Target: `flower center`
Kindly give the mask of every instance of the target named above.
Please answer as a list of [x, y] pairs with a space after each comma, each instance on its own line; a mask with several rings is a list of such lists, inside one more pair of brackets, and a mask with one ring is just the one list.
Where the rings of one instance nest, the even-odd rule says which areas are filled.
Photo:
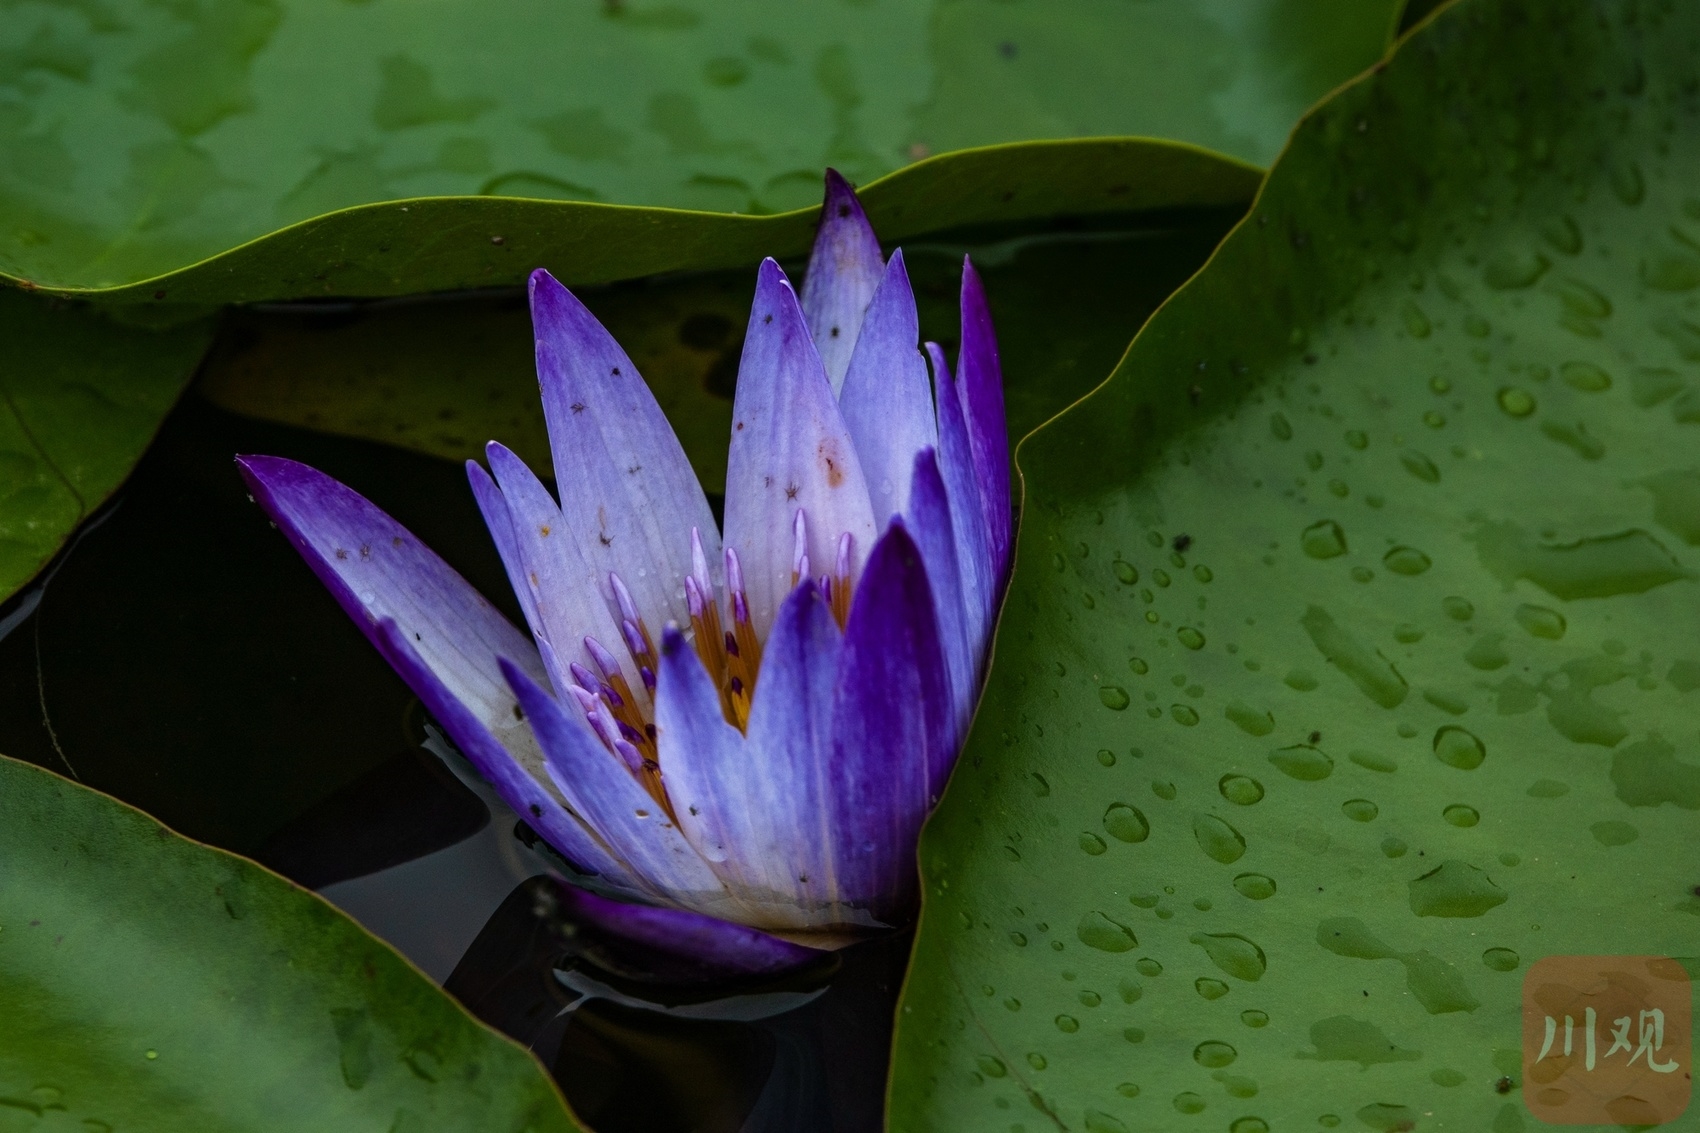
[[[656, 801], [673, 814], [660, 774], [655, 726], [644, 704], [653, 704], [659, 660], [654, 639], [618, 573], [608, 575], [621, 619], [620, 630], [648, 696], [642, 702], [636, 697], [616, 657], [592, 636], [583, 642], [601, 675], [575, 662], [569, 666], [575, 685], [570, 689], [601, 739], [627, 766]], [[734, 549], [724, 549], [725, 605], [731, 614], [731, 628], [723, 626], [720, 595], [711, 577], [698, 531], [691, 529], [693, 569], [683, 582], [690, 616], [690, 635], [697, 655], [718, 690], [724, 719], [746, 732], [763, 649], [751, 621], [741, 565]], [[792, 588], [813, 577], [841, 630], [846, 625], [853, 590], [850, 575], [853, 540], [849, 533], [840, 534], [832, 573], [813, 576], [807, 548], [808, 523], [801, 509], [795, 515]]]

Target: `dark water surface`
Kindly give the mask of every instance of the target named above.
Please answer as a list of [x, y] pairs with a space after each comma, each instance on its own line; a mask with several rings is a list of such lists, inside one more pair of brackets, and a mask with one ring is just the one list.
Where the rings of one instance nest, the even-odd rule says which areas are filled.
[[[583, 1118], [599, 1130], [860, 1131], [880, 1128], [891, 1019], [908, 954], [906, 932], [847, 948], [827, 970], [769, 986], [681, 989], [613, 970], [556, 911], [557, 864], [494, 795], [436, 741], [420, 706], [247, 496], [231, 457], [251, 451], [301, 459], [352, 486], [394, 515], [519, 623], [519, 612], [457, 461], [239, 415], [213, 405], [196, 388], [186, 395], [127, 484], [33, 585], [0, 607], [0, 752], [45, 766], [139, 807], [186, 835], [248, 856], [324, 895], [404, 953], [486, 1021], [533, 1048]], [[954, 264], [969, 250], [983, 265], [999, 316], [1012, 430], [1020, 434], [1075, 400], [1108, 373], [1139, 324], [1206, 256], [1231, 217], [1216, 215], [1123, 232], [992, 233], [914, 246], [908, 255], [928, 336], [954, 338]], [[331, 353], [351, 335], [380, 333], [394, 306], [236, 313], [244, 347], [311, 326]], [[663, 280], [586, 295], [594, 309], [630, 300], [633, 289], [667, 290]], [[703, 381], [711, 398], [730, 399], [726, 366], [706, 366]], [[681, 309], [677, 335], [694, 349], [704, 318]], [[465, 306], [489, 327], [490, 297], [474, 297]], [[434, 301], [430, 318], [454, 321], [457, 304]], [[529, 335], [523, 307], [509, 303], [515, 335]]]

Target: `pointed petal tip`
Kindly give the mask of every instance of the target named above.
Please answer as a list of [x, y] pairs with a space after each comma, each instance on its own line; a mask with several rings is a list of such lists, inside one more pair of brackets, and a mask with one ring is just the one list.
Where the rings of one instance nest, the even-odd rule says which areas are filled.
[[534, 295], [541, 288], [564, 288], [546, 267], [532, 270], [528, 278], [528, 291]]

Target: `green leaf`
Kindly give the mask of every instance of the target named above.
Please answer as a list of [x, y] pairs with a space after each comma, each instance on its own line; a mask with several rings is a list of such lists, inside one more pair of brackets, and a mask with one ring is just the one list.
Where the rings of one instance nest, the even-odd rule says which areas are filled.
[[[787, 257], [808, 252], [818, 214], [818, 203], [767, 217], [492, 196], [408, 198], [356, 207], [293, 225], [234, 247], [235, 233], [166, 256], [139, 242], [126, 257], [84, 249], [61, 261], [9, 259], [0, 247], [0, 278], [29, 280], [36, 289], [130, 304], [212, 304], [326, 296], [383, 296], [517, 284], [536, 266], [547, 266], [566, 283], [578, 285], [688, 270], [745, 267], [765, 256]], [[862, 198], [881, 236], [890, 241], [949, 228], [1041, 218], [1239, 204], [1250, 198], [1261, 178], [1255, 167], [1187, 145], [1138, 138], [1012, 144], [946, 155], [899, 170], [867, 187]], [[59, 256], [64, 246], [51, 240], [39, 246]], [[812, 196], [820, 194], [818, 170], [810, 180]]]
[[565, 1131], [576, 1129], [550, 1081], [529, 1054], [480, 1025], [415, 969], [324, 901], [241, 858], [180, 837], [140, 812], [29, 764], [0, 757], [0, 999], [7, 1021], [0, 1033], [0, 1113], [81, 1130], [391, 1130]]
[[[233, 313], [197, 387], [220, 406], [248, 415], [398, 445], [454, 460], [482, 459], [484, 442], [498, 438], [542, 471], [551, 466], [536, 383], [529, 312], [521, 296], [506, 295], [374, 305], [359, 315], [258, 312]], [[1214, 211], [1147, 219], [1143, 225], [1115, 230], [980, 234], [971, 242], [921, 241], [905, 245], [906, 264], [919, 299], [923, 333], [942, 342], [955, 342], [962, 255], [973, 254], [991, 295], [1004, 360], [1009, 431], [1016, 440], [1090, 390], [1114, 365], [1144, 318], [1201, 264], [1238, 212]], [[724, 482], [733, 390], [755, 275], [745, 269], [585, 290], [582, 297], [630, 354], [657, 396], [704, 484], [718, 492]]]
[[[56, 289], [104, 289], [139, 283], [220, 301], [323, 292], [326, 272], [348, 293], [395, 293], [514, 278], [513, 260], [474, 246], [497, 234], [562, 260], [583, 240], [591, 261], [576, 278], [649, 275], [718, 230], [712, 221], [658, 210], [763, 215], [816, 203], [822, 166], [831, 164], [865, 184], [930, 154], [1038, 138], [1161, 137], [1267, 163], [1304, 107], [1382, 55], [1399, 8], [1398, 0], [1054, 0], [1045, 4], [976, 0], [892, 0], [811, 6], [751, 0], [692, 6], [644, 0], [536, 4], [515, 0], [417, 10], [366, 2], [311, 4], [288, 0], [106, 1], [68, 6], [22, 3], [0, 28], [0, 84], [18, 93], [0, 111], [0, 271]], [[1109, 181], [1037, 164], [1019, 153], [947, 158], [934, 174], [1019, 192], [1013, 216], [1068, 212], [1139, 171], [1127, 165]], [[463, 198], [424, 214], [319, 224], [186, 280], [161, 278], [294, 224], [359, 205], [418, 198]], [[497, 206], [480, 196], [644, 206], [645, 212], [615, 220], [581, 207]], [[598, 247], [660, 228], [624, 255]], [[1102, 169], [1119, 142], [1082, 149]], [[743, 243], [722, 264], [749, 259]]]
[[47, 302], [15, 291], [0, 292], [0, 342], [5, 342], [5, 358], [0, 363], [0, 598], [12, 594], [40, 570], [81, 522], [117, 488], [151, 440], [159, 424], [187, 382], [211, 338], [212, 324], [204, 320], [159, 331], [121, 325], [87, 308]]
[[[1523, 1131], [1521, 1088], [1521, 982], [1530, 962], [1551, 954], [1694, 954], [1700, 649], [1692, 630], [1700, 607], [1700, 319], [1653, 265], [1700, 245], [1699, 11], [1690, 5], [1472, 0], [1447, 7], [1400, 46], [1385, 69], [1344, 89], [1303, 121], [1248, 218], [1148, 323], [1107, 385], [1021, 446], [1026, 491], [1018, 557], [988, 686], [968, 749], [920, 848], [927, 901], [895, 1039], [892, 1129], [1168, 1129], [1455, 1128]], [[1132, 809], [1137, 841], [1114, 836]]]

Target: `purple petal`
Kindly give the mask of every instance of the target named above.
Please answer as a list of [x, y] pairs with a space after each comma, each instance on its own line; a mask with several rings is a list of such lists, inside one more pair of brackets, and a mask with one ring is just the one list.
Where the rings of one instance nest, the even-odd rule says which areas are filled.
[[940, 347], [931, 341], [925, 346], [933, 368], [940, 443], [937, 455], [939, 468], [946, 489], [968, 621], [968, 632], [978, 658], [989, 635], [997, 592], [997, 575], [975, 472], [967, 426], [962, 413], [962, 399]]
[[839, 850], [834, 868], [841, 893], [888, 922], [906, 913], [916, 890], [916, 841], [927, 812], [942, 790], [957, 751], [950, 741], [953, 714], [932, 594], [920, 553], [900, 521], [894, 520], [870, 557], [846, 627], [833, 710], [831, 783], [832, 827]]
[[[662, 728], [664, 776], [681, 812], [697, 811], [705, 825], [719, 832], [727, 852], [717, 869], [747, 906], [757, 910], [761, 924], [796, 929], [825, 928], [866, 922], [867, 917], [839, 906], [833, 869], [833, 831], [827, 826], [831, 713], [839, 650], [839, 630], [813, 584], [804, 582], [785, 600], [765, 648], [745, 743], [740, 751], [725, 745], [686, 748], [676, 732], [672, 746]], [[670, 634], [659, 689], [660, 702], [690, 699], [702, 720], [695, 731], [706, 730], [708, 712], [720, 713], [701, 692], [686, 692], [701, 668], [682, 640]]]
[[746, 926], [686, 910], [637, 905], [608, 899], [564, 884], [555, 890], [568, 916], [596, 933], [613, 938], [614, 945], [629, 959], [632, 951], [662, 953], [643, 966], [657, 969], [678, 982], [711, 982], [730, 978], [779, 974], [822, 960], [830, 953], [790, 942]]
[[538, 373], [562, 511], [588, 562], [603, 580], [596, 592], [605, 593], [608, 572], [619, 574], [650, 631], [656, 635], [668, 620], [689, 624], [682, 579], [691, 571], [691, 528], [700, 531], [709, 562], [719, 561], [719, 534], [702, 488], [665, 415], [630, 359], [590, 311], [546, 271], [534, 271], [530, 284]]
[[826, 190], [820, 222], [804, 281], [802, 309], [835, 393], [843, 383], [866, 311], [883, 274], [884, 262], [876, 236], [851, 185], [830, 167], [825, 174]]
[[869, 306], [839, 396], [840, 411], [856, 448], [868, 487], [876, 525], [906, 511], [915, 458], [920, 449], [937, 445], [937, 433], [926, 363], [919, 350], [918, 313], [900, 249], [894, 252]]
[[1007, 574], [1012, 535], [1010, 459], [998, 349], [983, 285], [971, 262], [965, 256], [960, 298], [961, 340], [958, 362], [958, 379], [995, 570], [994, 601]]
[[470, 487], [505, 569], [511, 586], [520, 604], [528, 625], [534, 637], [541, 636], [543, 631], [532, 589], [526, 577], [523, 557], [520, 552], [507, 504], [499, 488], [483, 466], [469, 459], [466, 466]]
[[723, 909], [728, 905], [723, 884], [714, 875], [705, 860], [691, 847], [662, 806], [651, 797], [614, 754], [608, 751], [576, 713], [570, 716], [531, 676], [503, 661], [503, 671], [542, 749], [549, 776], [571, 807], [652, 890], [670, 900], [693, 907]]
[[500, 657], [535, 677], [543, 673], [536, 648], [457, 573], [392, 518], [352, 490], [308, 466], [273, 456], [242, 456], [236, 461], [253, 495], [334, 596], [502, 797], [553, 845], [586, 870], [630, 885], [630, 875], [572, 819], [534, 773], [541, 773], [541, 759], [530, 733], [515, 714], [516, 705], [499, 668]]
[[649, 888], [614, 856], [605, 842], [568, 808], [546, 774], [542, 754], [530, 729], [520, 722], [519, 713], [511, 708], [503, 724], [493, 729], [456, 698], [421, 658], [415, 641], [394, 621], [386, 618], [378, 623], [372, 638], [382, 654], [420, 699], [483, 778], [492, 784], [501, 798], [551, 845], [584, 873], [598, 875], [617, 886], [642, 892]]
[[737, 823], [727, 828], [728, 808], [719, 802], [728, 785], [727, 776], [735, 776], [750, 763], [744, 735], [724, 719], [717, 689], [690, 645], [676, 628], [668, 627], [663, 633], [655, 702], [658, 760], [665, 786], [687, 836], [707, 860], [723, 863], [738, 832]]
[[583, 559], [580, 542], [574, 538], [550, 494], [520, 458], [495, 441], [485, 450], [511, 519], [512, 538], [536, 612], [539, 640], [551, 646], [543, 653], [554, 688], [564, 691], [571, 682], [570, 664], [591, 665], [595, 660], [582, 642], [589, 635], [611, 651], [630, 677], [637, 674], [607, 603], [602, 599], [599, 585], [606, 578]]
[[820, 565], [835, 563], [840, 535], [849, 532], [853, 541], [852, 570], [858, 572], [877, 533], [860, 464], [790, 285], [776, 263], [768, 258], [761, 267], [736, 389], [726, 491], [726, 544], [736, 551], [742, 566], [755, 632], [763, 638], [783, 598], [791, 589], [795, 513], [803, 510], [807, 520], [809, 560]]
[[914, 458], [907, 526], [920, 552], [932, 590], [940, 634], [940, 642], [949, 675], [954, 710], [950, 740], [953, 746], [961, 744], [978, 697], [981, 660], [984, 644], [973, 637], [946, 488], [933, 449], [924, 449]]

